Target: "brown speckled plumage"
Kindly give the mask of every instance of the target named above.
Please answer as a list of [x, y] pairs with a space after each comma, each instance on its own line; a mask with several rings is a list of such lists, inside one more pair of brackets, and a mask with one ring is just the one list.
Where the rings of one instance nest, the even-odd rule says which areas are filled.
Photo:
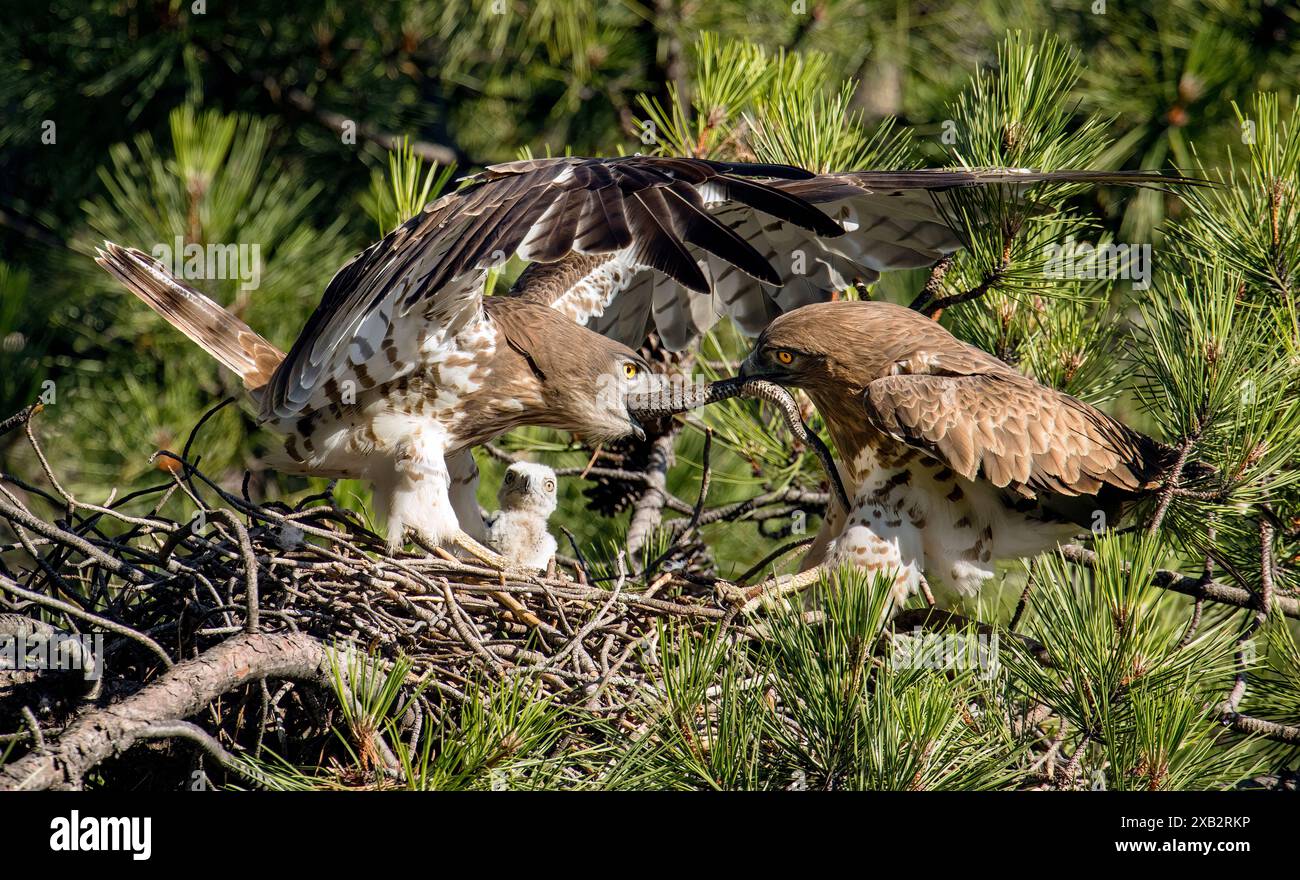
[[[495, 164], [440, 198], [339, 269], [287, 355], [196, 289], [168, 275], [145, 254], [108, 243], [97, 260], [133, 292], [244, 380], [266, 426], [285, 435], [284, 467], [325, 475], [373, 479], [400, 541], [405, 525], [435, 542], [457, 529], [456, 516], [478, 516], [448, 469], [470, 447], [520, 425], [546, 425], [602, 440], [638, 430], [623, 400], [620, 413], [596, 406], [592, 399], [604, 376], [619, 376], [628, 363], [649, 374], [648, 366], [632, 352], [653, 329], [670, 349], [686, 348], [724, 313], [753, 335], [782, 313], [830, 298], [832, 290], [894, 268], [926, 265], [961, 245], [939, 208], [946, 188], [996, 183], [1027, 184], [1043, 178], [1144, 182], [1144, 175], [1004, 171], [866, 172], [820, 175], [785, 166], [635, 156], [611, 159], [557, 158]], [[928, 406], [925, 388], [881, 386], [877, 432], [894, 432], [963, 473], [969, 466], [1032, 490], [1055, 479], [1122, 478], [1122, 472], [1089, 459], [1079, 473], [1002, 452], [974, 461], [968, 439]], [[486, 273], [513, 256], [532, 263], [508, 297], [484, 297]]]
[[[886, 302], [843, 302], [807, 306], [776, 319], [761, 336], [742, 373], [804, 389], [822, 414], [838, 450], [842, 470], [855, 498], [847, 517], [830, 516], [809, 562], [873, 553], [882, 538], [894, 548], [890, 554], [874, 553], [873, 566], [900, 571], [900, 589], [915, 589], [921, 573], [929, 568], [967, 593], [992, 574], [991, 561], [1045, 550], [1081, 527], [1113, 525], [1125, 506], [1161, 484], [1177, 457], [1174, 450], [1126, 426], [1089, 405], [1023, 375], [991, 355], [956, 339], [941, 325], [912, 310]], [[776, 361], [776, 352], [786, 352], [791, 364]]]

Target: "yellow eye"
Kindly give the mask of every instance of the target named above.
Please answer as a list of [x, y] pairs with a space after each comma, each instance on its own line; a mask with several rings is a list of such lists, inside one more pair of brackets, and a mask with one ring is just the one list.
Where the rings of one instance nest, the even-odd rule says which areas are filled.
[[792, 363], [794, 359], [793, 353], [787, 350], [777, 350], [775, 353], [776, 360], [783, 365], [788, 365]]
[[639, 366], [629, 362], [624, 364], [624, 370], [626, 378], [631, 379], [635, 378], [639, 372]]

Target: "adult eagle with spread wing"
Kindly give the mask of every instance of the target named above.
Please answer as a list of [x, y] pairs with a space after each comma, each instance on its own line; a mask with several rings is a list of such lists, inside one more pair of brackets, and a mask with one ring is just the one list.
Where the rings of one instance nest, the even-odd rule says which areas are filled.
[[[592, 440], [610, 440], [641, 431], [627, 397], [652, 391], [657, 380], [634, 350], [654, 330], [668, 349], [685, 349], [724, 314], [753, 336], [783, 313], [830, 299], [833, 291], [877, 279], [880, 270], [929, 266], [962, 245], [941, 204], [944, 189], [1061, 179], [1151, 183], [1152, 175], [1093, 172], [954, 171], [860, 172], [816, 175], [788, 166], [633, 156], [613, 159], [557, 158], [495, 164], [438, 200], [338, 270], [288, 354], [139, 251], [107, 243], [96, 260], [133, 292], [243, 380], [265, 426], [285, 437], [283, 468], [304, 473], [371, 480], [395, 551], [411, 532], [430, 544], [454, 545], [499, 563], [484, 547], [471, 448], [519, 426], [536, 425], [576, 432]], [[514, 255], [531, 262], [507, 296], [484, 297], [486, 272]]]

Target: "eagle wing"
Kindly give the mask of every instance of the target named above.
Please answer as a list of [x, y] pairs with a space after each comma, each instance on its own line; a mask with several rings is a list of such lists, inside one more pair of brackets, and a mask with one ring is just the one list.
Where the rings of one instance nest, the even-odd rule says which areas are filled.
[[640, 268], [613, 255], [597, 261], [577, 254], [552, 264], [535, 264], [522, 274], [512, 292], [561, 310], [579, 323], [636, 348], [653, 331], [670, 351], [689, 348], [723, 316], [732, 317], [744, 333], [757, 336], [777, 315], [810, 303], [828, 301], [836, 290], [875, 282], [882, 271], [926, 267], [964, 246], [948, 193], [957, 188], [994, 185], [1014, 186], [1016, 192], [1044, 181], [1157, 185], [1171, 180], [1154, 173], [1077, 171], [1039, 172], [1014, 169], [926, 170], [825, 173], [804, 178], [766, 181], [772, 188], [816, 206], [847, 231], [845, 235], [830, 238], [737, 199], [706, 193], [707, 211], [717, 223], [749, 244], [778, 275], [778, 287], [753, 284], [753, 268], [688, 243], [685, 249], [706, 281], [710, 294], [702, 297], [670, 274]]
[[895, 440], [928, 453], [968, 480], [981, 478], [1023, 496], [1034, 497], [1041, 492], [1067, 496], [1096, 495], [1107, 485], [1128, 494], [1148, 489], [1173, 465], [1174, 451], [1071, 396], [1039, 384], [1005, 367], [975, 373], [945, 372], [941, 363], [930, 365], [930, 373], [890, 375], [869, 383], [863, 396], [869, 424]]
[[802, 199], [750, 178], [806, 178], [809, 172], [781, 165], [741, 165], [690, 159], [627, 157], [612, 159], [557, 158], [493, 165], [455, 192], [444, 196], [338, 270], [304, 329], [262, 394], [263, 419], [286, 419], [339, 402], [340, 382], [355, 377], [363, 389], [400, 377], [418, 366], [414, 352], [426, 357], [481, 316], [485, 273], [513, 255], [542, 265], [574, 255], [614, 254], [632, 270], [659, 273], [690, 290], [707, 293], [710, 285], [694, 254], [708, 253], [766, 283], [779, 284], [781, 279], [750, 244], [711, 216], [706, 205], [734, 202], [823, 236], [841, 235], [844, 230]]

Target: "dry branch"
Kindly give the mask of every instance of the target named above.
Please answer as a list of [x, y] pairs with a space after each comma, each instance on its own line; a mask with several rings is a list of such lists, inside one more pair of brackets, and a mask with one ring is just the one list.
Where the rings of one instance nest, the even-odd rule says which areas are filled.
[[140, 739], [158, 737], [157, 726], [192, 717], [218, 697], [246, 683], [267, 678], [307, 681], [328, 685], [331, 671], [327, 649], [318, 641], [299, 632], [269, 635], [256, 634], [234, 637], [194, 658], [176, 665], [140, 691], [117, 704], [83, 713], [49, 748], [38, 749], [0, 769], [0, 790], [81, 788], [85, 773], [110, 756], [124, 751]]

